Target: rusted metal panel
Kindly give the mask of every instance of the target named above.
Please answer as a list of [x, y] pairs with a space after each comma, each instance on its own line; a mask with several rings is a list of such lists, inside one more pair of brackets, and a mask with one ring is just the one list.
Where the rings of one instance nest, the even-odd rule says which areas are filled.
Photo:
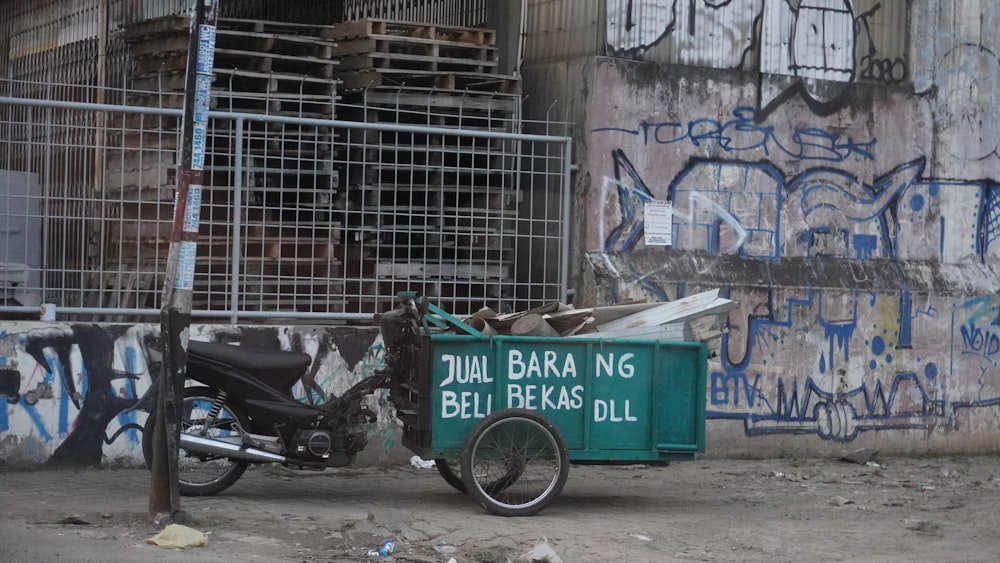
[[606, 51], [604, 43], [605, 7], [605, 0], [527, 0], [524, 36], [524, 60], [528, 63], [548, 62], [590, 55], [602, 55]]

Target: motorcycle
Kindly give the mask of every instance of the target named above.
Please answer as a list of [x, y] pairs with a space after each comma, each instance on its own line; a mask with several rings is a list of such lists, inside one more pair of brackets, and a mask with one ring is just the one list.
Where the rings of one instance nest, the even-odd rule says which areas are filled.
[[[362, 424], [376, 422], [376, 414], [363, 405], [363, 398], [389, 386], [392, 373], [405, 369], [415, 361], [413, 346], [398, 346], [399, 341], [412, 339], [418, 328], [414, 321], [423, 315], [412, 300], [395, 309], [376, 317], [382, 330], [385, 347], [385, 368], [355, 384], [338, 397], [332, 397], [318, 406], [299, 402], [293, 396], [292, 387], [308, 370], [313, 359], [306, 353], [247, 348], [223, 344], [189, 341], [186, 369], [188, 381], [183, 394], [180, 424], [178, 472], [179, 493], [189, 496], [215, 495], [233, 485], [252, 463], [276, 463], [293, 469], [312, 470], [348, 466], [368, 442]], [[143, 432], [142, 449], [147, 466], [152, 467], [154, 425], [156, 421], [155, 411], [148, 416]]]

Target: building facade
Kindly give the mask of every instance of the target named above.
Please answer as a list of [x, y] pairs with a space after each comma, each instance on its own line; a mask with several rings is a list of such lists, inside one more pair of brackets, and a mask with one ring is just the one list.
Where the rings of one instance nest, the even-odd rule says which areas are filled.
[[[888, 452], [982, 452], [1000, 449], [1000, 118], [995, 101], [1000, 83], [1000, 43], [990, 31], [1000, 20], [1000, 10], [989, 0], [729, 0], [524, 0], [427, 8], [435, 3], [384, 3], [399, 20], [462, 13], [462, 24], [483, 23], [499, 30], [504, 63], [521, 77], [525, 118], [565, 117], [575, 123], [570, 278], [574, 305], [583, 307], [635, 300], [666, 301], [716, 287], [741, 304], [730, 316], [719, 355], [710, 361], [706, 394], [708, 455], [815, 455], [868, 446]], [[36, 338], [51, 339], [46, 325], [9, 324], [0, 356], [19, 359], [3, 386], [20, 398], [46, 380], [52, 394], [34, 393], [42, 407], [9, 406], [0, 424], [4, 454], [36, 459], [52, 455], [84, 406], [76, 395], [60, 388], [59, 368], [85, 380], [94, 373], [86, 359], [90, 353], [72, 326], [61, 332], [72, 351], [58, 362], [24, 352]], [[318, 351], [314, 378], [335, 391], [371, 361], [349, 360], [379, 347], [379, 340], [339, 339], [339, 328], [326, 328], [293, 338], [298, 329], [276, 328], [269, 344]], [[131, 325], [112, 333], [110, 370], [120, 369], [122, 358], [141, 358], [141, 334], [155, 333], [155, 327]], [[226, 327], [202, 327], [201, 335], [253, 333]], [[105, 447], [105, 455], [134, 455], [128, 444]], [[383, 428], [387, 451], [399, 450], [391, 426]]]

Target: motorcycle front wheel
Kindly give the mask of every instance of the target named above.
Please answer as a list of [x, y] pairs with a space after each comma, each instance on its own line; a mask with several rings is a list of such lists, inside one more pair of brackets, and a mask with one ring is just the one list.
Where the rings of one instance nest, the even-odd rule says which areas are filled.
[[[207, 420], [217, 395], [215, 390], [205, 387], [187, 387], [184, 392], [180, 433], [191, 433], [206, 438], [237, 442], [250, 423], [248, 417], [239, 409], [225, 402], [211, 425]], [[231, 486], [240, 478], [249, 466], [249, 462], [215, 455], [188, 451], [182, 448], [179, 453], [178, 466], [179, 493], [186, 496], [207, 496], [219, 493]], [[155, 418], [155, 411], [147, 418], [142, 437], [142, 448], [147, 467], [152, 469], [153, 433]]]

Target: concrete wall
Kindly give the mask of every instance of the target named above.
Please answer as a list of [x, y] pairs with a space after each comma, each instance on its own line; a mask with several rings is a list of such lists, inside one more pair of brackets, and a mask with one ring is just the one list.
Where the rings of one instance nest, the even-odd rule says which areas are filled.
[[[666, 65], [613, 58], [591, 58], [584, 71], [589, 92], [584, 129], [586, 184], [579, 194], [582, 269], [577, 279], [578, 306], [626, 300], [671, 300], [704, 288], [721, 287], [742, 305], [730, 317], [720, 356], [711, 363], [707, 393], [710, 454], [817, 453], [868, 444], [895, 451], [1000, 449], [1000, 195], [999, 119], [994, 101], [1000, 82], [999, 48], [939, 30], [944, 24], [958, 26], [957, 16], [930, 11], [926, 2], [914, 2], [914, 54], [904, 82], [892, 84], [789, 82], [782, 93], [764, 92], [759, 73]], [[672, 204], [671, 246], [645, 245], [644, 211], [651, 200]]]
[[[524, 67], [526, 118], [568, 117], [577, 124], [573, 274], [578, 307], [632, 299], [669, 300], [706, 288], [721, 287], [738, 302], [719, 356], [710, 363], [707, 393], [708, 455], [812, 454], [870, 445], [890, 452], [1000, 450], [1000, 125], [996, 97], [1000, 89], [1000, 39], [990, 32], [1000, 23], [994, 1], [910, 2], [909, 52], [892, 57], [892, 80], [869, 81], [859, 57], [856, 73], [839, 82], [816, 81], [802, 68], [783, 78], [763, 77], [726, 49], [715, 51], [720, 60], [740, 61], [740, 70], [704, 69], [613, 58], [586, 57]], [[6, 409], [0, 410], [0, 460], [84, 463], [103, 458], [137, 458], [140, 414], [128, 410], [149, 387], [144, 343], [157, 332], [152, 325], [104, 326], [5, 322], [0, 331], [0, 394], [9, 396]], [[195, 327], [194, 338], [304, 349], [317, 358], [311, 377], [325, 393], [338, 392], [378, 365], [379, 340], [375, 331], [344, 328], [276, 327]], [[385, 463], [405, 456], [392, 415], [384, 407], [362, 463]], [[672, 202], [672, 246], [645, 245], [644, 209], [650, 200]], [[751, 56], [767, 46], [759, 36], [750, 36]], [[296, 389], [303, 400], [316, 400], [305, 382]], [[698, 15], [733, 4], [706, 2]], [[752, 25], [753, 19], [728, 18], [724, 25]], [[713, 18], [694, 26], [711, 36]]]
[[[159, 374], [158, 354], [149, 348], [159, 337], [159, 325], [97, 325], [18, 321], [4, 323], [0, 331], [0, 440], [0, 466], [46, 462], [55, 465], [95, 465], [102, 462], [141, 463], [141, 429], [147, 414], [136, 408], [153, 383], [150, 373]], [[238, 327], [193, 325], [191, 339], [308, 352], [315, 360], [308, 373], [294, 388], [297, 399], [316, 404], [331, 394], [340, 393], [382, 365], [382, 344], [377, 329], [341, 327]], [[384, 464], [404, 462], [412, 454], [399, 445], [399, 428], [382, 390], [370, 406], [379, 414], [379, 421], [368, 428], [369, 447], [358, 456], [358, 464]]]

